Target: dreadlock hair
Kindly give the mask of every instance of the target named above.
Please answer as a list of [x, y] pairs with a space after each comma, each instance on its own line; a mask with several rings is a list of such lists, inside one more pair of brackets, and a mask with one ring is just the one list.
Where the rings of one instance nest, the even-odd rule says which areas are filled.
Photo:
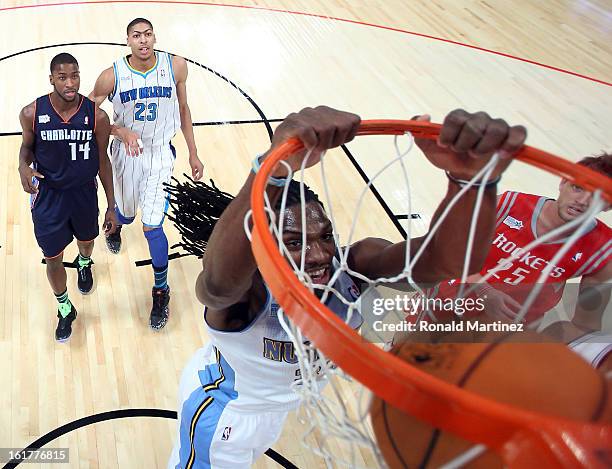
[[603, 152], [599, 155], [595, 155], [586, 157], [580, 160], [577, 164], [587, 167], [604, 175], [608, 177], [612, 178], [612, 154], [610, 153]]
[[50, 63], [50, 71], [52, 75], [53, 72], [59, 65], [64, 64], [75, 64], [78, 68], [78, 63], [75, 57], [68, 53], [63, 52], [53, 57]]
[[[170, 247], [173, 249], [179, 247], [184, 249], [187, 253], [182, 255], [192, 255], [202, 258], [215, 225], [228, 205], [232, 202], [234, 196], [218, 189], [212, 180], [209, 185], [201, 181], [195, 181], [187, 175], [183, 174], [188, 180], [180, 183], [176, 178], [172, 177], [173, 184], [164, 184], [169, 197], [169, 205], [172, 209], [172, 214], [168, 213], [168, 217], [174, 224], [181, 236], [181, 242]], [[291, 179], [288, 187], [285, 209], [301, 203], [300, 182]], [[315, 202], [323, 206], [318, 197], [308, 186], [304, 183], [305, 203]], [[280, 210], [282, 197], [279, 198], [274, 210]]]
[[168, 214], [168, 218], [174, 223], [181, 236], [181, 242], [170, 247], [172, 248], [181, 247], [189, 254], [202, 258], [208, 241], [216, 223], [225, 209], [235, 197], [218, 189], [211, 179], [211, 186], [201, 181], [195, 181], [184, 173], [188, 181], [181, 183], [175, 177], [171, 177], [175, 184], [165, 184], [169, 199], [169, 205], [172, 209], [172, 214]]
[[[294, 205], [299, 205], [302, 201], [301, 197], [300, 182], [295, 180], [291, 179], [288, 186], [285, 208], [288, 208]], [[304, 182], [304, 199], [306, 204], [310, 202], [315, 202], [323, 207], [323, 205], [320, 201], [317, 194], [307, 185]], [[280, 197], [276, 203], [275, 208], [276, 211], [280, 210], [282, 201], [282, 197]]]

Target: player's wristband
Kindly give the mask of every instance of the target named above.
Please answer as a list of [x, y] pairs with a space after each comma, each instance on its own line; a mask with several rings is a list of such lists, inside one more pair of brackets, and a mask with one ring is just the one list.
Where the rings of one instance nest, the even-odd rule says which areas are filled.
[[[448, 179], [453, 182], [457, 184], [461, 187], [464, 187], [470, 183], [470, 181], [457, 178], [452, 175], [449, 171], [445, 171]], [[490, 181], [485, 184], [485, 189], [496, 187], [498, 183], [501, 179], [501, 175], [496, 178]], [[473, 189], [479, 188], [484, 184], [477, 182], [470, 187]]]
[[[284, 178], [268, 177], [268, 184], [278, 187], [286, 187], [288, 179]], [[261, 166], [260, 158], [264, 155], [260, 154], [253, 159], [252, 164], [252, 171], [257, 174]]]

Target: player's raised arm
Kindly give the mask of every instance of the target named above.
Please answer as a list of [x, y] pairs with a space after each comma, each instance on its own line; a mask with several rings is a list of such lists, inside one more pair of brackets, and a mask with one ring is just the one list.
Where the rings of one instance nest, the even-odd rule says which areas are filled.
[[[109, 67], [100, 74], [94, 86], [94, 90], [90, 93], [89, 97], [96, 105], [99, 108], [103, 101], [115, 93], [117, 84], [115, 80], [115, 75], [113, 67]], [[142, 153], [142, 150], [138, 134], [126, 128], [111, 124], [110, 129], [110, 134], [117, 137], [124, 143], [127, 153], [131, 156], [137, 156]]]
[[[196, 292], [200, 301], [216, 311], [226, 309], [242, 300], [247, 292], [251, 291], [252, 295], [265, 302], [265, 296], [261, 299], [261, 291], [252, 291], [252, 289], [263, 289], [260, 277], [256, 274], [257, 266], [253, 257], [250, 243], [244, 232], [243, 224], [245, 215], [250, 208], [250, 195], [254, 174], [250, 173], [237, 196], [225, 210], [217, 223], [209, 240], [203, 262], [203, 270], [199, 276], [196, 285]], [[302, 140], [306, 146], [315, 152], [309, 159], [309, 167], [319, 162], [321, 151], [338, 146], [353, 139], [357, 131], [360, 121], [360, 116], [321, 106], [315, 109], [308, 108], [288, 116], [275, 131], [271, 148], [275, 147], [289, 138], [296, 137]], [[294, 170], [298, 170], [305, 153], [301, 151], [291, 156], [287, 161]], [[268, 186], [267, 191], [272, 207], [282, 191], [282, 187]], [[274, 174], [275, 177], [287, 177], [286, 168], [279, 166]], [[255, 304], [251, 310], [256, 309]]]
[[[494, 229], [496, 202], [496, 182], [511, 161], [508, 157], [521, 149], [526, 137], [526, 129], [520, 125], [512, 127], [500, 119], [494, 119], [482, 112], [472, 114], [462, 110], [455, 110], [447, 116], [437, 142], [423, 139], [416, 139], [417, 144], [431, 163], [445, 171], [448, 177], [447, 193], [433, 215], [431, 225], [433, 226], [445, 208], [460, 190], [463, 182], [471, 179], [488, 161], [495, 152], [499, 152], [503, 157], [491, 177], [492, 183], [488, 184], [479, 214], [469, 269], [470, 273], [478, 272], [486, 259]], [[432, 283], [461, 276], [464, 262], [470, 223], [475, 204], [477, 193], [475, 189], [469, 191], [460, 199], [451, 212], [444, 220], [413, 270], [413, 277], [417, 282]], [[355, 244], [351, 250], [351, 260], [352, 268], [371, 278], [385, 277], [399, 274], [404, 268], [406, 242], [393, 244], [384, 240], [369, 238]], [[411, 252], [415, 253], [423, 243], [425, 237], [411, 240]]]
[[22, 129], [22, 141], [19, 153], [19, 162], [18, 169], [20, 176], [22, 186], [24, 191], [28, 193], [33, 194], [38, 191], [32, 180], [33, 177], [44, 178], [44, 176], [36, 171], [30, 166], [34, 159], [34, 145], [35, 141], [34, 126], [35, 104], [32, 103], [22, 109], [20, 113], [19, 118]]
[[107, 152], [111, 127], [109, 118], [105, 111], [98, 108], [96, 111], [96, 117], [95, 136], [97, 141], [99, 154], [99, 177], [105, 192], [107, 203], [107, 207], [105, 213], [104, 228], [105, 234], [111, 234], [115, 232], [117, 225], [117, 220], [115, 210], [115, 203], [113, 181], [112, 168], [110, 160]]
[[189, 153], [189, 163], [192, 170], [192, 176], [194, 180], [200, 180], [203, 174], [203, 165], [199, 159], [193, 131], [193, 127], [191, 114], [187, 99], [186, 83], [188, 74], [187, 62], [184, 58], [176, 56], [172, 58], [172, 62], [176, 83], [177, 96], [178, 100], [181, 124], [181, 129], [187, 145]]

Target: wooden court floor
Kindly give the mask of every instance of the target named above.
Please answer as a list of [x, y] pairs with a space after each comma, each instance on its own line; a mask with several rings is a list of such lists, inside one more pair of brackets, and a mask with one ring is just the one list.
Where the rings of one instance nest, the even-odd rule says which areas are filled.
[[[176, 409], [178, 378], [187, 359], [207, 340], [202, 325], [202, 309], [192, 290], [201, 264], [191, 256], [171, 261], [169, 279], [172, 291], [170, 323], [158, 334], [147, 328], [152, 272], [134, 262], [150, 257], [139, 225], [124, 229], [125, 250], [117, 257], [108, 253], [101, 238], [94, 249], [96, 290], [86, 298], [78, 295], [74, 270], [68, 273], [70, 297], [80, 313], [70, 342], [58, 345], [53, 339], [56, 306], [33, 234], [27, 195], [22, 191], [17, 174], [20, 108], [50, 90], [47, 68], [52, 57], [63, 50], [74, 54], [81, 64], [81, 93], [88, 95], [98, 74], [126, 52], [125, 27], [133, 17], [146, 16], [156, 28], [157, 48], [189, 58], [188, 93], [199, 154], [205, 165], [205, 175], [226, 191], [235, 193], [248, 173], [252, 156], [266, 149], [270, 139], [266, 122], [273, 128], [285, 115], [302, 107], [324, 104], [359, 113], [363, 118], [407, 118], [426, 111], [438, 122], [453, 108], [481, 109], [529, 127], [529, 143], [574, 161], [586, 155], [612, 148], [612, 18], [608, 1], [459, 0], [406, 2], [399, 0], [279, 0], [211, 2], [45, 2], [3, 0], [0, 4], [0, 88], [2, 108], [0, 119], [0, 309], [0, 447], [21, 448], [79, 419], [89, 419], [81, 429], [66, 428], [45, 447], [70, 449], [70, 464], [39, 467], [104, 468], [164, 468], [174, 439], [175, 421], [167, 416]], [[354, 163], [340, 150], [329, 154], [331, 178], [337, 192], [337, 214], [342, 230], [350, 223], [352, 210], [363, 184], [356, 168], [373, 175], [381, 154], [391, 154], [393, 145], [383, 140], [362, 140], [348, 145]], [[404, 214], [406, 192], [395, 174], [385, 174], [376, 185], [380, 201], [369, 193], [356, 235], [400, 239], [405, 223], [388, 216]], [[444, 187], [444, 177], [416, 157], [411, 165], [416, 232], [424, 230]], [[558, 179], [516, 163], [503, 179], [502, 188], [555, 196]], [[292, 416], [275, 450], [301, 468], [324, 467], [322, 461], [299, 444], [301, 425]], [[188, 169], [183, 137], [177, 134], [177, 178]], [[165, 227], [172, 244], [179, 236], [169, 222]], [[279, 467], [271, 460], [263, 457], [255, 467]], [[68, 247], [65, 257], [70, 262], [76, 254], [76, 246]], [[94, 423], [94, 416], [109, 412], [109, 420]], [[320, 181], [313, 175], [312, 183], [320, 190]]]

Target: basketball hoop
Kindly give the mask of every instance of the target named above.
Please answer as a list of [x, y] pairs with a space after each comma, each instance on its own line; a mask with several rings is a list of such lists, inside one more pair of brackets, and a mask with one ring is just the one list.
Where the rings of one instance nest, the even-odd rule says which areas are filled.
[[[438, 379], [412, 366], [364, 339], [331, 311], [299, 279], [279, 248], [279, 243], [271, 231], [270, 208], [266, 206], [265, 192], [268, 179], [279, 161], [304, 148], [299, 140], [291, 139], [272, 151], [265, 160], [254, 180], [251, 196], [253, 226], [252, 231], [252, 249], [260, 271], [272, 293], [295, 327], [309, 339], [324, 356], [389, 404], [408, 414], [467, 440], [480, 443], [499, 454], [510, 468], [571, 467], [604, 468], [608, 463], [598, 451], [612, 447], [612, 426], [568, 420], [543, 415], [488, 399]], [[596, 172], [526, 145], [514, 158], [554, 174], [599, 195], [612, 204], [612, 180]], [[442, 126], [425, 122], [392, 120], [362, 121], [358, 135], [401, 135], [408, 133], [417, 138], [436, 139]]]

